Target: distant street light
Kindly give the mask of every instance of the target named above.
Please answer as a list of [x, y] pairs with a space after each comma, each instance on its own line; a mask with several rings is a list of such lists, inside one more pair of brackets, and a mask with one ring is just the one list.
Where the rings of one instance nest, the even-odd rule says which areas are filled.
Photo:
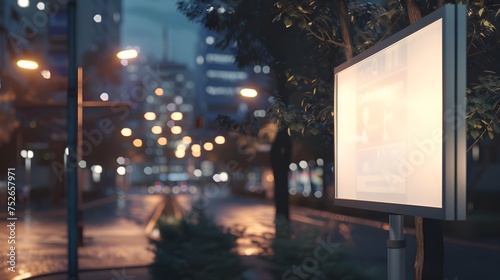
[[171, 117], [171, 119], [175, 121], [179, 121], [182, 120], [183, 116], [184, 115], [180, 112], [173, 112], [170, 117]]
[[154, 125], [151, 129], [151, 132], [154, 134], [161, 134], [162, 132], [162, 127], [157, 125], [155, 127]]
[[173, 126], [171, 129], [171, 133], [174, 134], [178, 134], [182, 133], [182, 128], [179, 126]]
[[159, 145], [163, 146], [167, 145], [168, 141], [166, 137], [159, 137], [157, 141]]
[[150, 120], [151, 121], [156, 119], [156, 114], [153, 112], [147, 112], [144, 114], [144, 118], [147, 120]]
[[219, 144], [224, 144], [225, 142], [225, 137], [223, 136], [218, 135], [220, 136], [216, 136], [214, 140], [215, 143], [221, 145]]
[[17, 61], [17, 66], [21, 68], [26, 69], [33, 70], [38, 68], [38, 63], [34, 61], [30, 60], [21, 60]]
[[121, 130], [121, 134], [126, 137], [128, 137], [132, 135], [132, 130], [129, 128], [124, 128]]
[[123, 50], [117, 53], [117, 57], [120, 59], [124, 60], [136, 58], [138, 55], [138, 54], [137, 50], [133, 49], [126, 49], [128, 50]]
[[210, 142], [206, 142], [203, 146], [203, 147], [206, 151], [210, 151], [213, 150], [214, 147], [212, 143]]
[[26, 195], [27, 200], [29, 205], [30, 198], [31, 182], [31, 160], [34, 156], [34, 152], [31, 150], [23, 150], [20, 152], [21, 156], [25, 159], [25, 169], [26, 171], [25, 176], [26, 174], [25, 185], [23, 189], [23, 190]]
[[244, 88], [240, 90], [240, 94], [245, 97], [253, 98], [257, 96], [258, 94], [258, 93], [255, 89], [249, 88]]

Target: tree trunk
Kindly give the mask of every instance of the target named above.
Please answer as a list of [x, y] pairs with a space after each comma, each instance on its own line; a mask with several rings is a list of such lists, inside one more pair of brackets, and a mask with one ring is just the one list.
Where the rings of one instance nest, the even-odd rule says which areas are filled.
[[439, 280], [443, 279], [444, 253], [444, 249], [443, 230], [444, 224], [442, 220], [438, 220], [434, 219], [424, 218], [423, 221], [424, 250], [424, 255], [422, 277], [421, 279], [430, 280], [439, 279]]
[[347, 5], [345, 0], [338, 0], [339, 10], [340, 8], [339, 13], [340, 25], [342, 34], [342, 38], [345, 44], [345, 48], [344, 48], [346, 59], [351, 59], [353, 56], [353, 48], [351, 40], [349, 24], [349, 17], [348, 12]]
[[274, 179], [274, 195], [276, 211], [276, 219], [278, 220], [289, 221], [289, 207], [288, 184], [288, 171], [291, 158], [291, 140], [286, 129], [281, 129], [278, 133], [271, 147], [271, 164], [273, 169]]
[[[273, 170], [274, 180], [274, 199], [275, 203], [276, 235], [277, 238], [289, 236], [289, 207], [288, 176], [289, 166], [291, 162], [291, 153], [292, 147], [291, 138], [286, 127], [281, 127], [278, 132], [272, 144], [270, 154], [271, 166]], [[285, 105], [289, 105], [289, 95], [286, 89], [287, 79], [285, 74], [286, 66], [282, 64], [277, 63], [275, 69], [278, 93]]]

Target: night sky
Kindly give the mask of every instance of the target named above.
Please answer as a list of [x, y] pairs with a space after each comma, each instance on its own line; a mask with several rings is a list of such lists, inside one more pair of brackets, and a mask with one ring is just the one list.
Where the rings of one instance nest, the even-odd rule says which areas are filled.
[[122, 31], [122, 48], [135, 45], [139, 46], [143, 55], [152, 56], [159, 59], [162, 57], [163, 35], [163, 28], [166, 27], [168, 36], [168, 58], [176, 62], [188, 64], [189, 67], [194, 68], [195, 64], [195, 52], [198, 41], [198, 31], [199, 25], [188, 21], [187, 18], [176, 9], [176, 0], [123, 0]]

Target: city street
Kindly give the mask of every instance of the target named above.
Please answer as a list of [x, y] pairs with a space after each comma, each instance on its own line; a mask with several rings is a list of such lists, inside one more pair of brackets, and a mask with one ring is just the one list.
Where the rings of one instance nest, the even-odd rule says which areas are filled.
[[[85, 246], [79, 249], [79, 262], [81, 271], [103, 268], [115, 268], [106, 274], [110, 280], [114, 277], [110, 272], [120, 273], [120, 269], [128, 267], [125, 272], [130, 276], [145, 270], [141, 269], [136, 272], [130, 267], [145, 266], [152, 262], [153, 255], [145, 233], [145, 228], [155, 208], [162, 200], [162, 195], [145, 194], [137, 192], [100, 199], [84, 204], [84, 234]], [[16, 273], [8, 272], [6, 258], [2, 257], [0, 279], [16, 280], [43, 274], [67, 271], [67, 245], [66, 218], [64, 209], [50, 211], [34, 211], [30, 213], [19, 213], [20, 220], [16, 228]], [[310, 209], [291, 206], [291, 216], [294, 227], [299, 231], [318, 228], [323, 236], [331, 235], [333, 242], [339, 242], [342, 248], [350, 252], [356, 260], [370, 267], [375, 266], [386, 267], [386, 254], [385, 241], [388, 237], [387, 224]], [[242, 255], [257, 255], [261, 250], [252, 241], [261, 242], [273, 237], [274, 231], [273, 219], [274, 215], [274, 207], [272, 201], [260, 198], [233, 196], [225, 187], [212, 192], [200, 207], [206, 209], [206, 213], [211, 216], [221, 225], [245, 230], [243, 237], [238, 240], [238, 252]], [[445, 238], [445, 276], [447, 280], [478, 279], [496, 279], [500, 272], [500, 268], [497, 264], [500, 259], [500, 240], [492, 240], [476, 242]], [[405, 229], [407, 242], [406, 261], [406, 279], [413, 279], [413, 263], [415, 251], [415, 238], [411, 229]], [[186, 213], [190, 208], [194, 195], [183, 194], [173, 196]], [[251, 264], [259, 279], [265, 279], [264, 263], [252, 258]], [[0, 232], [0, 239], [6, 240], [8, 232], [3, 226]]]
[[[162, 195], [138, 194], [124, 194], [97, 200], [84, 204], [84, 247], [79, 247], [79, 270], [106, 268], [116, 268], [147, 265], [153, 261], [153, 254], [149, 249], [149, 244], [144, 229], [154, 209], [162, 199]], [[17, 215], [19, 219], [16, 227], [16, 273], [8, 272], [7, 256], [3, 255], [0, 267], [0, 279], [23, 279], [30, 276], [58, 272], [67, 271], [67, 223], [65, 210], [57, 210], [49, 211], [37, 210], [30, 213], [18, 211]], [[0, 240], [7, 240], [7, 227], [2, 226], [0, 232]], [[109, 280], [114, 275], [109, 274]], [[5, 213], [1, 213], [4, 220]]]

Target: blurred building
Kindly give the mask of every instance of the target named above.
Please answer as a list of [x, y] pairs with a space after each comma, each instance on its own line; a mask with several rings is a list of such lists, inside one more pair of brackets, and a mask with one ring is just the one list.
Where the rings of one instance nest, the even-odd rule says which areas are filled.
[[[226, 115], [238, 120], [243, 120], [248, 112], [252, 113], [255, 110], [259, 110], [256, 114], [260, 117], [265, 117], [265, 111], [270, 103], [266, 100], [275, 92], [268, 92], [267, 87], [270, 71], [270, 67], [266, 65], [257, 65], [241, 68], [237, 66], [236, 59], [230, 50], [222, 50], [216, 47], [216, 42], [219, 35], [201, 27], [200, 32], [199, 42], [196, 60], [197, 66], [195, 72], [197, 82], [196, 87], [197, 97], [200, 101], [200, 112], [205, 118], [207, 124], [212, 124], [213, 128], [213, 121], [219, 114]], [[241, 96], [240, 91], [244, 88], [248, 88], [255, 89], [258, 93], [257, 97], [253, 98], [246, 98]]]
[[183, 136], [191, 137], [195, 123], [195, 105], [194, 84], [192, 71], [185, 65], [176, 63], [170, 60], [168, 56], [167, 44], [165, 35], [164, 54], [160, 62], [147, 57], [141, 57], [127, 64], [125, 77], [127, 85], [121, 96], [122, 100], [129, 100], [134, 103], [131, 113], [124, 125], [131, 130], [132, 135], [127, 143], [129, 150], [124, 157], [128, 158], [132, 168], [130, 180], [130, 185], [151, 186], [156, 182], [166, 185], [181, 181], [185, 181], [189, 179], [188, 169], [190, 154], [186, 152], [182, 153], [177, 150], [184, 148], [184, 151], [191, 143], [182, 143]]
[[[0, 2], [0, 107], [9, 108], [4, 112], [13, 112], [13, 118], [9, 123], [18, 125], [6, 133], [1, 134], [9, 136], [5, 148], [8, 152], [6, 158], [12, 158], [20, 171], [20, 185], [26, 184], [29, 176], [25, 175], [25, 160], [20, 155], [21, 150], [32, 151], [34, 156], [31, 160], [31, 177], [38, 179], [30, 181], [32, 192], [39, 192], [45, 195], [62, 195], [64, 186], [62, 178], [64, 162], [63, 154], [66, 143], [66, 108], [68, 52], [68, 20], [67, 1], [6, 0]], [[103, 91], [109, 92], [109, 96], [119, 96], [121, 73], [121, 65], [116, 56], [120, 42], [121, 0], [91, 0], [89, 1], [77, 1], [77, 63], [84, 68], [84, 100], [98, 100]], [[16, 65], [20, 59], [37, 62], [37, 69], [23, 69]], [[89, 118], [86, 122], [91, 126], [99, 118]]]

